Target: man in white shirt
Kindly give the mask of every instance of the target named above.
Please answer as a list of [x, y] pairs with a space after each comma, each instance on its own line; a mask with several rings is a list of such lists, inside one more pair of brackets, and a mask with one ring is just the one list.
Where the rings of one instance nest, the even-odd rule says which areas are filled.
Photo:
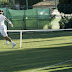
[[5, 24], [4, 23], [5, 19], [11, 26], [12, 28], [13, 26], [13, 25], [11, 21], [9, 20], [3, 15], [4, 11], [2, 10], [0, 10], [0, 28], [1, 34], [4, 38], [5, 36], [6, 42], [7, 46], [8, 45], [8, 41], [11, 42], [12, 46], [12, 48], [14, 48], [16, 44], [17, 43], [14, 43], [11, 39], [10, 37], [9, 39], [7, 32], [7, 28]]

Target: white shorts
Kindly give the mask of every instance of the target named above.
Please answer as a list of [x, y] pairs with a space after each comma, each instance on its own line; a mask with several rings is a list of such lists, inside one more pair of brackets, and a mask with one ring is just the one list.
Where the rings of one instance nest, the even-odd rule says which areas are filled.
[[7, 29], [6, 25], [1, 25], [0, 28], [1, 35], [4, 37], [8, 36], [7, 33]]

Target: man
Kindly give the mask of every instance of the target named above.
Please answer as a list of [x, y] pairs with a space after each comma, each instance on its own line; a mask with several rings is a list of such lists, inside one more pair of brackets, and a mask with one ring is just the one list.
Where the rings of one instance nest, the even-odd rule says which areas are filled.
[[17, 43], [15, 43], [11, 40], [12, 39], [8, 37], [7, 32], [7, 28], [5, 24], [4, 23], [5, 19], [11, 26], [12, 28], [13, 26], [14, 25], [10, 22], [12, 21], [10, 21], [3, 15], [4, 11], [2, 10], [0, 10], [0, 27], [1, 35], [6, 39], [6, 43], [8, 46], [8, 41], [11, 42], [12, 46], [12, 48], [14, 48], [16, 44]]

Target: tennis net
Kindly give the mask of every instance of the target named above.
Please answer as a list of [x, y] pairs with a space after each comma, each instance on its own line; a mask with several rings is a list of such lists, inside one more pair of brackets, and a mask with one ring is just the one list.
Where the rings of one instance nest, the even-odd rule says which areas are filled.
[[[35, 41], [36, 41], [40, 39], [43, 39], [48, 38], [49, 39], [54, 38], [58, 39], [58, 37], [65, 37], [64, 39], [69, 36], [72, 36], [72, 29], [50, 29], [46, 30], [8, 30], [9, 33], [15, 33], [10, 36], [13, 36], [15, 34], [16, 39], [18, 37], [20, 40], [20, 48], [23, 47], [22, 44], [25, 45], [26, 45], [27, 42], [28, 44], [27, 39], [31, 40], [31, 38], [33, 43], [35, 39]], [[62, 38], [62, 39], [63, 39], [64, 38]], [[26, 41], [26, 42], [25, 43], [25, 41]], [[29, 42], [30, 42], [30, 41], [29, 40]]]

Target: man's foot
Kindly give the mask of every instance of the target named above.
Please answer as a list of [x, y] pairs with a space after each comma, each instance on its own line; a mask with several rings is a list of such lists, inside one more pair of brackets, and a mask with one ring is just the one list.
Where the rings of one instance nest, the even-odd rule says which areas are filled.
[[12, 46], [13, 49], [16, 45], [16, 43], [13, 43]]

